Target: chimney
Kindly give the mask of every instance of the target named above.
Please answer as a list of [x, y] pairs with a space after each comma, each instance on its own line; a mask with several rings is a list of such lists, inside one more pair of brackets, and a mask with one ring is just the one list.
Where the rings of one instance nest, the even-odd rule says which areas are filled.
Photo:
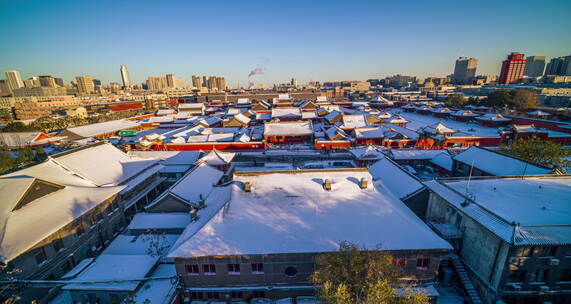
[[191, 222], [193, 222], [197, 220], [198, 220], [197, 209], [195, 208], [191, 208], [190, 212], [188, 213], [190, 214]]
[[252, 187], [250, 182], [245, 182], [244, 187], [245, 187], [245, 191], [247, 192], [251, 192], [251, 189]]
[[327, 179], [325, 179], [323, 183], [323, 186], [326, 191], [330, 191], [331, 189], [331, 184], [332, 184], [331, 180]]
[[364, 176], [362, 179], [361, 177], [360, 184], [360, 188], [363, 189], [367, 189], [368, 185], [368, 181]]

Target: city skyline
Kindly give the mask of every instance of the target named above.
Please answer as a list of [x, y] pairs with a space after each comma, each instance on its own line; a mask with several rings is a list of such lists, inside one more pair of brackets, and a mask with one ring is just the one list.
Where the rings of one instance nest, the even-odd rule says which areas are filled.
[[[172, 3], [158, 6], [146, 1], [134, 6], [119, 3], [111, 10], [103, 3], [87, 3], [62, 2], [52, 3], [2, 3], [0, 23], [6, 47], [0, 49], [0, 71], [18, 70], [24, 79], [40, 75], [54, 75], [68, 82], [81, 75], [88, 75], [105, 83], [122, 82], [116, 67], [128, 65], [132, 83], [143, 83], [148, 76], [174, 74], [190, 83], [191, 75], [223, 75], [231, 86], [247, 86], [248, 73], [257, 67], [264, 72], [251, 78], [255, 83], [287, 83], [293, 77], [303, 84], [311, 80], [328, 81], [334, 80], [380, 78], [395, 74], [414, 75], [420, 77], [445, 76], [453, 73], [456, 58], [464, 56], [478, 58], [478, 75], [499, 75], [502, 60], [511, 52], [519, 52], [529, 56], [546, 56], [548, 60], [571, 53], [571, 41], [561, 38], [571, 30], [571, 21], [565, 15], [571, 4], [554, 1], [542, 4], [514, 2], [490, 3], [476, 7], [447, 1], [431, 4], [421, 2], [404, 4], [359, 2], [350, 4], [335, 2], [317, 2], [301, 6], [301, 2], [292, 2], [273, 7], [259, 3], [249, 3], [247, 10], [243, 4], [224, 2], [209, 6], [203, 3]], [[57, 30], [49, 35], [39, 35], [37, 29], [48, 23]], [[166, 22], [158, 22], [156, 17], [166, 17]]]

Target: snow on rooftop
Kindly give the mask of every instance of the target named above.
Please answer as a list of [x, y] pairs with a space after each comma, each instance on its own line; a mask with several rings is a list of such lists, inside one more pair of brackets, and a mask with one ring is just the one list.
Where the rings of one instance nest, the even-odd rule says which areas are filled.
[[130, 157], [135, 156], [142, 158], [149, 159], [158, 159], [162, 165], [170, 166], [179, 165], [192, 165], [198, 158], [201, 152], [197, 151], [129, 151], [128, 154]]
[[313, 133], [311, 122], [274, 122], [270, 123], [264, 123], [264, 136], [303, 136], [312, 135]]
[[117, 131], [139, 127], [139, 123], [126, 119], [122, 119], [120, 120], [116, 120], [98, 123], [75, 127], [70, 128], [66, 129], [66, 130], [78, 135], [82, 137], [92, 137], [104, 134], [117, 132]]
[[108, 185], [117, 185], [138, 174], [148, 168], [158, 163], [158, 160], [152, 160], [135, 157], [130, 157], [119, 149], [110, 144], [101, 144], [69, 153], [53, 156], [52, 161], [83, 178], [92, 182], [97, 186]]
[[367, 123], [364, 115], [360, 114], [356, 115], [343, 115], [342, 118], [343, 124], [342, 128], [347, 129], [352, 129], [366, 127]]
[[206, 155], [200, 159], [203, 163], [204, 162], [209, 165], [216, 166], [226, 165], [230, 163], [234, 158], [236, 154], [237, 153], [220, 151], [214, 149], [214, 150], [211, 151]]
[[[406, 207], [402, 202], [386, 192], [379, 191], [371, 185], [366, 189], [361, 189], [358, 182], [363, 178], [371, 182], [372, 176], [367, 171], [351, 171], [321, 172], [316, 171], [293, 174], [277, 173], [254, 175], [237, 175], [232, 186], [232, 198], [206, 225], [170, 253], [168, 257], [185, 257], [223, 255], [259, 254], [335, 251], [344, 239], [371, 248], [381, 245], [388, 250], [411, 249], [452, 249], [450, 245], [439, 237]], [[326, 178], [333, 182], [331, 191], [324, 191], [322, 183]], [[244, 182], [250, 182], [253, 188], [251, 192], [245, 192], [239, 184]]]
[[459, 161], [470, 166], [473, 166], [489, 174], [498, 176], [521, 175], [535, 175], [548, 174], [553, 171], [549, 169], [540, 167], [512, 157], [490, 150], [473, 146], [453, 157], [454, 160]]
[[301, 117], [301, 112], [299, 108], [273, 108], [272, 111], [272, 118], [292, 118]]
[[218, 183], [224, 172], [204, 164], [195, 167], [195, 168], [179, 180], [176, 184], [172, 186], [167, 193], [172, 193], [183, 199], [190, 204], [197, 205], [201, 199], [205, 199], [212, 190], [213, 186]]
[[159, 255], [157, 251], [160, 246], [161, 250], [160, 255], [164, 256], [175, 242], [176, 242], [180, 235], [176, 234], [142, 234], [137, 236], [125, 235], [118, 235], [101, 254], [104, 255]]
[[390, 152], [394, 160], [429, 160], [438, 154], [442, 153], [442, 150], [407, 150], [395, 149], [391, 149]]
[[170, 303], [170, 302], [176, 293], [178, 285], [173, 283], [176, 276], [176, 270], [174, 264], [160, 264], [150, 277], [153, 278], [144, 282], [142, 287], [134, 294], [133, 300], [133, 304], [153, 304]]
[[[0, 260], [4, 262], [13, 259], [57, 231], [81, 216], [110, 197], [119, 193], [126, 186], [108, 187], [96, 187], [90, 182], [73, 174], [51, 160], [43, 163], [0, 177], [0, 197], [2, 197], [2, 204], [0, 204]], [[25, 189], [27, 185], [31, 185], [31, 176], [65, 187], [54, 192], [36, 199], [17, 210], [12, 211], [21, 196], [21, 190]], [[17, 180], [16, 184], [11, 182]]]
[[430, 158], [429, 162], [434, 164], [451, 172], [453, 168], [453, 164], [452, 157], [448, 152], [444, 151], [443, 152], [438, 154], [431, 159]]
[[64, 290], [93, 290], [126, 291], [135, 291], [140, 283], [140, 280], [145, 278], [149, 273], [158, 260], [158, 257], [154, 257], [147, 255], [128, 255], [102, 254], [86, 269], [68, 284], [61, 288]]
[[[567, 177], [555, 177], [551, 178], [543, 177], [528, 177], [524, 179], [519, 178], [483, 179], [471, 179], [469, 186], [467, 180], [457, 181], [429, 181], [425, 183], [432, 191], [478, 222], [505, 241], [518, 245], [571, 244], [571, 183], [571, 179]], [[472, 202], [467, 205], [462, 204], [468, 197]]]
[[383, 186], [393, 193], [397, 197], [401, 199], [415, 193], [424, 187], [417, 179], [409, 174], [404, 170], [387, 158], [383, 158], [370, 166], [369, 170], [375, 181], [381, 181]]

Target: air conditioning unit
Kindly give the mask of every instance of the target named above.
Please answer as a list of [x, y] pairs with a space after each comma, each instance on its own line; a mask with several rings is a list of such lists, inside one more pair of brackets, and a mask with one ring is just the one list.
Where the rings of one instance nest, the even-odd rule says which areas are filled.
[[539, 291], [541, 292], [545, 292], [549, 291], [549, 287], [544, 285], [540, 286], [539, 287]]
[[552, 266], [558, 266], [560, 262], [560, 260], [555, 258], [551, 259], [549, 259], [548, 262], [549, 265]]
[[510, 257], [508, 261], [510, 264], [514, 264], [519, 263], [519, 258], [515, 257]]

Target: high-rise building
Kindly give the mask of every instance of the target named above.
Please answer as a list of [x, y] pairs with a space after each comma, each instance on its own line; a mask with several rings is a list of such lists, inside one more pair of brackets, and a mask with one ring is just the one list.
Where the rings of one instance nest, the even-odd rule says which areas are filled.
[[81, 94], [91, 94], [95, 92], [95, 86], [93, 80], [93, 78], [89, 76], [77, 76], [75, 78], [77, 82], [78, 93]]
[[166, 77], [161, 77], [149, 76], [147, 80], [147, 89], [152, 90], [161, 90], [167, 87], [167, 81]]
[[62, 78], [55, 77], [57, 78], [54, 78], [57, 85], [63, 87], [65, 86]]
[[125, 65], [121, 65], [120, 68], [121, 76], [124, 88], [125, 87], [130, 87], [131, 85], [131, 81], [127, 66]]
[[220, 91], [222, 91], [226, 89], [226, 81], [224, 77], [215, 77], [216, 79], [216, 88]]
[[515, 83], [519, 82], [523, 77], [526, 61], [524, 54], [513, 52], [507, 56], [507, 59], [503, 61], [498, 83], [503, 85]]
[[547, 65], [547, 67], [545, 71], [545, 75], [548, 75], [571, 76], [571, 54], [570, 56], [553, 58], [550, 61]]
[[167, 74], [166, 77], [167, 83], [167, 87], [172, 88], [176, 87], [175, 83], [176, 81], [176, 76], [173, 74]]
[[5, 80], [0, 80], [0, 94], [10, 94], [11, 92], [10, 88], [9, 87], [8, 82]]
[[454, 83], [459, 84], [471, 84], [476, 76], [476, 71], [478, 59], [474, 58], [459, 57], [456, 61], [453, 76]]
[[530, 77], [538, 77], [542, 76], [545, 69], [545, 56], [530, 56], [525, 59], [527, 60], [524, 72], [524, 75]]
[[298, 85], [298, 83], [296, 79], [294, 78], [292, 78], [290, 84], [292, 85], [290, 86], [297, 87]]
[[203, 80], [202, 85], [204, 87], [210, 88], [209, 81], [209, 76], [203, 76]]
[[58, 87], [58, 86], [54, 77], [49, 76], [39, 76], [40, 85], [43, 87], [51, 87], [53, 88]]
[[10, 89], [11, 90], [12, 90], [24, 87], [24, 85], [19, 72], [14, 70], [10, 71], [6, 71], [5, 73], [7, 82]]
[[192, 78], [192, 86], [196, 88], [198, 88], [202, 87], [202, 85], [200, 77], [198, 76], [193, 75]]

